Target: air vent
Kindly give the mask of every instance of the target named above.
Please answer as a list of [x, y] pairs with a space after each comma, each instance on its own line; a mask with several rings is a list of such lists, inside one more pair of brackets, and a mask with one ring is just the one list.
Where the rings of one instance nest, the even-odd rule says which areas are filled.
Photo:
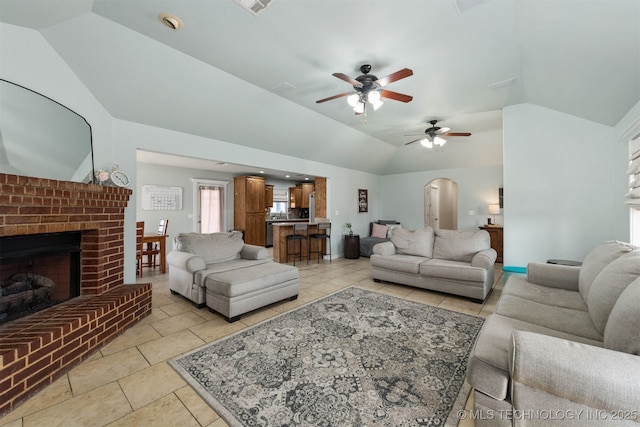
[[275, 0], [234, 0], [239, 4], [245, 9], [251, 13], [256, 16], [267, 8], [267, 6], [271, 5]]

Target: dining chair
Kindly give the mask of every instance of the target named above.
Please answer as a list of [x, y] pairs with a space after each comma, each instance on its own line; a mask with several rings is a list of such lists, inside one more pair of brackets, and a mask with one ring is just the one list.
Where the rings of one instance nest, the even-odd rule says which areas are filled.
[[[157, 257], [160, 252], [160, 246], [159, 242], [155, 242], [152, 247], [145, 250], [144, 253], [147, 257], [147, 266], [150, 267], [155, 268], [157, 264]], [[157, 234], [161, 236], [166, 236], [168, 228], [169, 219], [160, 219]]]
[[144, 221], [136, 221], [136, 259], [137, 263], [136, 272], [137, 276], [141, 276], [142, 274], [143, 255], [144, 255], [143, 247], [144, 225]]

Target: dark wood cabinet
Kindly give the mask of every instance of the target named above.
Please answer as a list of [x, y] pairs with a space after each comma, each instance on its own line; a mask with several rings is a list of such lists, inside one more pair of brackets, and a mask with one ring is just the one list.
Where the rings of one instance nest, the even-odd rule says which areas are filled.
[[359, 259], [359, 254], [360, 240], [359, 235], [344, 235], [344, 257], [347, 259]]
[[302, 192], [302, 188], [300, 187], [291, 187], [289, 188], [290, 200], [290, 208], [301, 208]]
[[273, 207], [274, 185], [265, 185], [265, 208]]
[[260, 177], [240, 176], [234, 178], [234, 228], [244, 232], [244, 239], [245, 243], [261, 246], [265, 246], [266, 242], [265, 209], [265, 186], [264, 179]]
[[304, 183], [300, 185], [301, 189], [301, 196], [300, 207], [305, 208], [309, 208], [309, 198], [310, 194], [314, 191], [314, 184], [308, 183]]
[[487, 225], [479, 228], [489, 231], [491, 243], [491, 247], [497, 252], [497, 257], [496, 262], [503, 263], [503, 227], [494, 225]]

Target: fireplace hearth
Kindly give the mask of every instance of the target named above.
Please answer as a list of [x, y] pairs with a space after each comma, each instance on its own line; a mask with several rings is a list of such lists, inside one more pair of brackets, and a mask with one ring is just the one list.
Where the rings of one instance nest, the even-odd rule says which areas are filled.
[[83, 235], [79, 232], [41, 234], [0, 237], [0, 324], [26, 316], [79, 296], [80, 292], [81, 241]]
[[[124, 242], [125, 209], [132, 193], [129, 189], [6, 174], [0, 174], [0, 281], [10, 281], [11, 293], [27, 292], [26, 308], [29, 315], [0, 323], [0, 417], [12, 410], [143, 318], [151, 313], [151, 283], [124, 284], [125, 253]], [[39, 304], [59, 299], [63, 301], [39, 311], [32, 310]], [[43, 289], [33, 298], [34, 290], [27, 287], [34, 284]], [[18, 311], [15, 305], [6, 312], [7, 318]], [[130, 256], [128, 262], [135, 263], [135, 256]], [[65, 288], [65, 294], [57, 294]]]

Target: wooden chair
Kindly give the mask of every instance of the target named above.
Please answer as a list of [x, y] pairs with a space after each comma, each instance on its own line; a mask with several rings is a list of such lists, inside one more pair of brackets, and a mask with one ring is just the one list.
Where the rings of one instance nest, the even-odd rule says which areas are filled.
[[[156, 267], [157, 256], [159, 255], [160, 248], [159, 243], [155, 243], [152, 247], [145, 249], [144, 253], [147, 257], [147, 266], [154, 268]], [[159, 223], [157, 234], [160, 235], [166, 235], [167, 233], [169, 219], [161, 219]]]
[[141, 276], [142, 274], [143, 255], [144, 255], [143, 247], [144, 225], [144, 221], [137, 221], [136, 224], [136, 259], [137, 263], [136, 272], [137, 276]]

